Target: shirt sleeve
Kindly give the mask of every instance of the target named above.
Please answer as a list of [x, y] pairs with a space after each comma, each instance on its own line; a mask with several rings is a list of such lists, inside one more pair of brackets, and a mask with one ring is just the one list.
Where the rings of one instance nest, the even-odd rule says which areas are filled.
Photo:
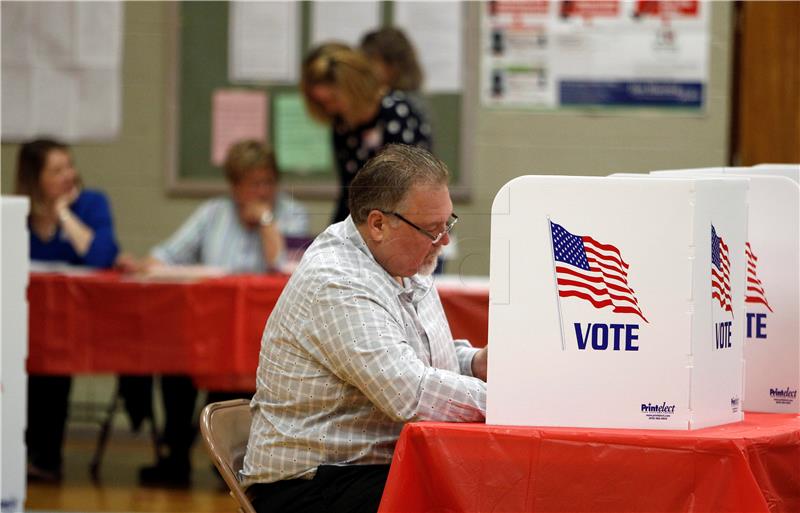
[[204, 237], [211, 212], [210, 205], [206, 203], [198, 208], [170, 238], [153, 248], [150, 255], [165, 263], [171, 265], [190, 265], [200, 263], [202, 242]]
[[310, 342], [317, 345], [326, 366], [342, 380], [358, 388], [377, 407], [389, 417], [398, 421], [430, 420], [435, 421], [480, 421], [485, 418], [486, 400], [486, 384], [476, 378], [429, 366], [421, 360], [405, 339], [403, 325], [367, 289], [351, 283], [346, 285], [330, 284], [323, 287], [315, 298], [311, 322], [307, 326]]
[[303, 205], [289, 197], [280, 197], [278, 201], [278, 205], [276, 213], [280, 230], [284, 236], [295, 237], [301, 237], [309, 235], [309, 224], [308, 213]]
[[459, 364], [461, 374], [468, 376], [473, 376], [472, 369], [472, 362], [474, 355], [481, 349], [470, 346], [472, 345], [466, 340], [458, 339], [454, 341], [456, 354]]
[[84, 264], [92, 267], [107, 268], [112, 266], [119, 251], [114, 232], [112, 216], [109, 202], [103, 194], [95, 192], [91, 197], [90, 202], [81, 212], [78, 216], [93, 232], [93, 238], [86, 253], [83, 257]]

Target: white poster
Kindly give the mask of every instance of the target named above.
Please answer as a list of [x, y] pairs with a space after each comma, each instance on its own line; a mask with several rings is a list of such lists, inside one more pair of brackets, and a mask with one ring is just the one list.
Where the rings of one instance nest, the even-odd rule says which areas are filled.
[[338, 41], [355, 47], [359, 45], [361, 37], [367, 32], [377, 29], [381, 23], [381, 13], [380, 4], [373, 0], [366, 1], [316, 1], [312, 3], [311, 30], [311, 47], [330, 41]]
[[37, 136], [55, 137], [71, 143], [114, 139], [119, 133], [121, 124], [121, 79], [123, 16], [124, 4], [117, 2], [12, 2], [2, 4], [2, 138], [4, 142], [22, 141]]
[[394, 17], [396, 25], [404, 30], [417, 50], [424, 74], [423, 88], [427, 93], [448, 92], [460, 92], [463, 86], [462, 68], [463, 52], [463, 26], [461, 2], [448, 2], [438, 1], [432, 2], [404, 1], [394, 3]]
[[297, 79], [299, 63], [299, 36], [300, 32], [299, 17], [300, 3], [286, 1], [260, 2], [234, 1], [229, 4], [229, 80], [234, 83], [241, 82], [293, 82]]
[[614, 0], [577, 1], [540, 0], [527, 2], [499, 1], [486, 3], [481, 22], [481, 95], [483, 104], [492, 107], [536, 108], [540, 109], [618, 107], [677, 108], [700, 112], [704, 106], [708, 83], [709, 27], [710, 3], [701, 0], [675, 1]]

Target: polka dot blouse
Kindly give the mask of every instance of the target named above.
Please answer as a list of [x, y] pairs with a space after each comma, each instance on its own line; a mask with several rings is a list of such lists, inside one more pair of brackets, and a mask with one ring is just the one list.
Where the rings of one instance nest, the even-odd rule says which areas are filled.
[[333, 142], [338, 175], [342, 187], [337, 210], [333, 222], [338, 222], [346, 218], [349, 213], [347, 206], [347, 188], [359, 169], [386, 144], [405, 144], [423, 147], [430, 150], [432, 147], [431, 128], [420, 109], [409, 98], [407, 94], [401, 91], [391, 91], [382, 98], [379, 111], [373, 119], [357, 127], [349, 128], [340, 122], [335, 123], [333, 133]]

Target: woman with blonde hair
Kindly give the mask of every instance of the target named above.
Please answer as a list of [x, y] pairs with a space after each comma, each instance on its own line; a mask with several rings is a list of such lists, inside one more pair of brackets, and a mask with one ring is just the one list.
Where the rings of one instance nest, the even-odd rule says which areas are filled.
[[337, 209], [332, 222], [344, 220], [349, 213], [347, 206], [349, 185], [355, 175], [367, 161], [386, 145], [395, 143], [420, 146], [430, 151], [432, 145], [430, 125], [425, 117], [408, 99], [406, 93], [387, 88], [378, 76], [373, 65], [363, 53], [338, 43], [328, 43], [313, 49], [303, 61], [301, 87], [307, 107], [312, 117], [321, 122], [332, 125], [335, 159], [341, 187]]

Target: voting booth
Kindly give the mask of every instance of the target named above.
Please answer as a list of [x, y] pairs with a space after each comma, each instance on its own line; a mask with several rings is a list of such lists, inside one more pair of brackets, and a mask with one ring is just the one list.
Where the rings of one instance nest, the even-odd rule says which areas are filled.
[[653, 176], [707, 176], [711, 175], [745, 177], [749, 180], [749, 233], [745, 251], [747, 261], [744, 334], [745, 378], [744, 408], [748, 411], [780, 413], [800, 413], [800, 315], [800, 185], [782, 173], [772, 174], [773, 168], [766, 166], [754, 168], [704, 168], [653, 172]]
[[2, 334], [0, 341], [1, 356], [0, 363], [0, 427], [2, 462], [0, 481], [0, 491], [2, 499], [2, 513], [23, 511], [26, 485], [26, 456], [24, 438], [26, 411], [27, 376], [25, 370], [25, 362], [27, 355], [27, 326], [28, 311], [26, 297], [29, 269], [29, 245], [26, 220], [29, 209], [28, 198], [3, 196], [0, 200], [0, 229], [2, 248], [0, 263], [2, 286], [2, 297], [0, 323]]
[[753, 167], [752, 171], [759, 173], [765, 173], [773, 175], [784, 176], [792, 180], [796, 183], [800, 183], [800, 164], [759, 164]]
[[512, 180], [499, 191], [492, 206], [490, 282], [488, 389], [487, 424], [515, 425], [669, 429], [694, 429], [742, 420], [742, 386], [747, 180], [558, 177], [524, 176]]

